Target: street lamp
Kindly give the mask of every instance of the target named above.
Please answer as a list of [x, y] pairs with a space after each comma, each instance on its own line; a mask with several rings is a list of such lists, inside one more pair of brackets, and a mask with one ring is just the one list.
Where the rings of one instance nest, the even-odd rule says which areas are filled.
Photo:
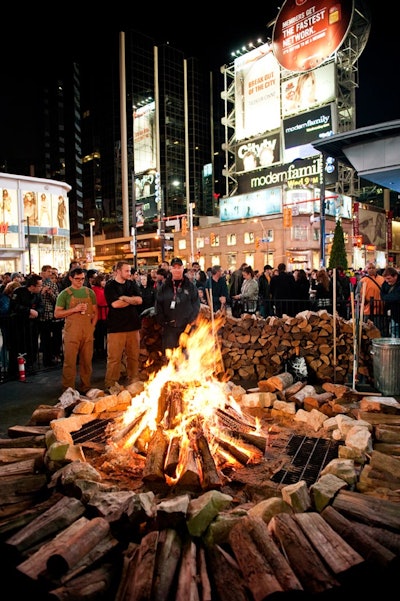
[[90, 255], [91, 259], [90, 264], [93, 269], [93, 264], [94, 250], [93, 229], [95, 224], [95, 220], [94, 218], [90, 218], [89, 220], [90, 232]]

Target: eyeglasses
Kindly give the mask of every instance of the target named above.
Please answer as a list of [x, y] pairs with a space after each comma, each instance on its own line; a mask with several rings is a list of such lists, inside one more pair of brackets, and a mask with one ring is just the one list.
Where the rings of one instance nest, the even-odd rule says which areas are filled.
[[77, 281], [82, 281], [82, 282], [86, 279], [83, 277], [84, 278], [79, 277], [73, 277], [73, 279]]

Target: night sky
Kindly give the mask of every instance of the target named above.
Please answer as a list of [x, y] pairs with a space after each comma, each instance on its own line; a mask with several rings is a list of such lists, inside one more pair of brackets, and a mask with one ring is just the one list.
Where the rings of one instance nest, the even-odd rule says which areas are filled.
[[[239, 12], [231, 8], [223, 15], [213, 15], [212, 10], [202, 4], [189, 8], [185, 14], [175, 14], [171, 5], [165, 6], [151, 14], [143, 8], [135, 9], [125, 3], [113, 14], [106, 13], [99, 18], [99, 13], [79, 19], [72, 2], [65, 6], [68, 14], [64, 15], [57, 10], [53, 18], [43, 8], [29, 7], [23, 10], [3, 28], [1, 36], [3, 52], [1, 65], [2, 81], [0, 97], [0, 158], [6, 156], [20, 158], [35, 152], [35, 100], [37, 75], [45, 77], [47, 70], [61, 57], [76, 60], [100, 44], [110, 33], [132, 29], [148, 34], [160, 43], [168, 41], [171, 45], [184, 51], [189, 56], [196, 56], [213, 70], [232, 61], [231, 52], [260, 37], [265, 41], [272, 33], [272, 28], [267, 29], [267, 25], [278, 13], [279, 3], [262, 10], [250, 6], [248, 14], [243, 5]], [[368, 0], [364, 3], [371, 6], [371, 30], [367, 44], [358, 61], [358, 79], [359, 87], [356, 91], [356, 114], [357, 128], [392, 120], [400, 119], [400, 104], [397, 98], [397, 67], [399, 55], [397, 22], [386, 7], [384, 14], [379, 12], [379, 3]], [[92, 11], [99, 10], [94, 5]], [[118, 2], [112, 5], [118, 7]]]

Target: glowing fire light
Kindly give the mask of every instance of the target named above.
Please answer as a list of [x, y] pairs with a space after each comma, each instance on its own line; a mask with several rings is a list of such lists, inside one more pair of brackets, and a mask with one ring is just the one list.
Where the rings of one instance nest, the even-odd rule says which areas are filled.
[[[222, 322], [221, 318], [215, 320], [212, 328], [208, 319], [200, 318], [192, 333], [181, 336], [179, 348], [173, 350], [167, 364], [151, 377], [145, 385], [143, 392], [132, 398], [131, 404], [122, 417], [122, 425], [118, 423], [119, 434], [113, 436], [112, 441], [116, 447], [136, 450], [143, 447], [144, 432], [147, 442], [158, 431], [167, 438], [170, 446], [174, 441], [179, 440], [179, 460], [173, 476], [165, 476], [169, 484], [178, 481], [186, 464], [190, 461], [201, 474], [197, 450], [197, 441], [199, 436], [204, 436], [214, 457], [219, 457], [219, 463], [235, 463], [232, 451], [240, 456], [241, 463], [251, 463], [260, 460], [263, 454], [258, 452], [253, 448], [221, 432], [219, 410], [227, 414], [226, 406], [229, 402], [230, 414], [242, 416], [241, 409], [230, 394], [232, 389], [217, 370], [221, 368], [222, 360], [218, 344], [213, 333], [217, 331]], [[243, 419], [249, 433], [256, 434], [260, 429], [259, 423], [253, 418], [248, 417]], [[163, 402], [166, 398], [165, 409]]]

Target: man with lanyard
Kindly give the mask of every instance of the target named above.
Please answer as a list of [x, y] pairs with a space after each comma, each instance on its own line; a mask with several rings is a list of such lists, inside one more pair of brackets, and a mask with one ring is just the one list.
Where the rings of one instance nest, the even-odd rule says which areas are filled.
[[84, 285], [85, 273], [82, 268], [76, 267], [69, 272], [70, 286], [61, 291], [57, 298], [54, 313], [55, 319], [65, 319], [64, 328], [64, 358], [62, 376], [63, 391], [69, 388], [75, 389], [75, 384], [77, 369], [77, 360], [79, 364], [80, 385], [79, 390], [85, 394], [91, 387], [94, 330], [97, 320], [97, 308], [95, 292]]
[[170, 271], [170, 275], [156, 292], [155, 312], [157, 321], [163, 327], [162, 336], [162, 348], [164, 355], [167, 349], [173, 349], [179, 347], [179, 340], [180, 336], [184, 331], [187, 325], [191, 324], [197, 318], [200, 308], [200, 301], [197, 288], [183, 273], [184, 269], [182, 260], [178, 257], [171, 260]]
[[108, 389], [118, 383], [121, 376], [121, 368], [123, 359], [125, 355], [127, 376], [130, 384], [137, 381], [139, 374], [140, 330], [141, 325], [140, 314], [142, 302], [142, 297], [138, 283], [131, 278], [131, 266], [125, 261], [119, 261], [116, 265], [114, 278], [107, 281], [104, 290], [105, 296], [109, 310], [107, 316], [107, 364], [105, 378], [105, 388]]

